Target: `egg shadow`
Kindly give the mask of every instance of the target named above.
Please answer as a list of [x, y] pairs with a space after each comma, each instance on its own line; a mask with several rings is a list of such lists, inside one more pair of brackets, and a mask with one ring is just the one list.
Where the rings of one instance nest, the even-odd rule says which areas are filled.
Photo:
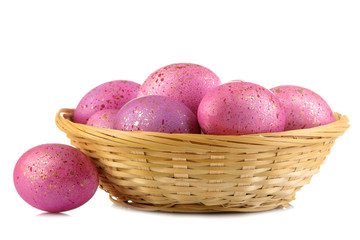
[[64, 213], [57, 213], [47, 212], [43, 212], [45, 213], [38, 214], [37, 217], [55, 218], [56, 216], [56, 218], [59, 217], [70, 217], [72, 216]]

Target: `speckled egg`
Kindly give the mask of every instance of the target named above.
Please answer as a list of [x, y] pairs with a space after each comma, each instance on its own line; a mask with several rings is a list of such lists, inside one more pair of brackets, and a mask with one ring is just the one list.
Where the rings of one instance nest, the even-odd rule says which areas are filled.
[[214, 88], [209, 91], [204, 97], [199, 105], [198, 114], [198, 121], [203, 132], [207, 134], [224, 135], [237, 135], [283, 131], [285, 123], [285, 113], [279, 101], [271, 91], [259, 85], [248, 82], [238, 81], [233, 81]]
[[290, 85], [285, 85], [281, 86], [275, 87], [270, 90], [278, 97], [285, 110], [286, 118], [285, 130], [290, 130], [310, 128], [330, 123], [336, 120], [333, 112], [329, 106], [321, 96], [314, 92], [308, 89], [302, 87]]
[[99, 182], [98, 172], [92, 162], [80, 151], [73, 147], [61, 144], [43, 144], [35, 147], [29, 150], [22, 155], [16, 164], [13, 174], [13, 180], [17, 191], [22, 198], [30, 205], [41, 210], [51, 212], [58, 212], [67, 211], [78, 207], [84, 204], [93, 196], [97, 189]]
[[115, 109], [103, 109], [105, 110], [101, 110], [93, 114], [89, 119], [86, 124], [90, 126], [92, 126], [100, 128], [113, 128], [115, 117], [115, 116], [119, 110]]
[[123, 106], [115, 117], [115, 121], [114, 128], [125, 131], [148, 131], [168, 133], [200, 133], [200, 129], [195, 114], [184, 104], [174, 99], [168, 97], [156, 95], [150, 95], [137, 98], [132, 100]]
[[165, 66], [152, 73], [145, 81], [140, 88], [138, 96], [153, 95], [159, 95], [171, 97], [183, 103], [191, 109], [196, 114], [200, 102], [209, 89], [219, 85], [221, 82], [217, 75], [210, 70], [200, 65], [188, 63], [178, 63]]
[[119, 109], [126, 103], [137, 96], [140, 86], [140, 84], [131, 81], [121, 80], [116, 80], [101, 84], [90, 91], [83, 97], [76, 108], [74, 112], [73, 119], [74, 122], [79, 123], [86, 124], [89, 118], [96, 112], [105, 109]]

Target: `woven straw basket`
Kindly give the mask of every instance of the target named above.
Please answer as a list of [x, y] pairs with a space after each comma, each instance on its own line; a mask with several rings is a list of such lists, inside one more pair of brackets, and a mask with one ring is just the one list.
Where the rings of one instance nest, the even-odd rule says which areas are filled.
[[65, 132], [73, 145], [89, 156], [97, 167], [100, 177], [100, 188], [109, 193], [110, 198], [114, 203], [146, 210], [155, 210], [173, 212], [250, 212], [267, 210], [287, 205], [291, 201], [295, 199], [295, 193], [311, 180], [312, 176], [319, 172], [319, 167], [324, 161], [334, 143], [335, 139], [343, 134], [349, 126], [347, 117], [335, 112], [337, 120], [332, 123], [314, 128], [281, 132], [237, 136], [223, 135], [187, 134], [174, 134], [151, 132], [128, 132], [110, 129], [97, 128], [71, 122], [73, 109], [60, 109], [56, 116], [56, 123], [59, 129]]

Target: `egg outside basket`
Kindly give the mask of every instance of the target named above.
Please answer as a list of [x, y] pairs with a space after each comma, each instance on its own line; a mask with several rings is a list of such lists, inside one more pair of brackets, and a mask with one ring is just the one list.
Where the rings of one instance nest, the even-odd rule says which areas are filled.
[[349, 126], [347, 117], [335, 112], [337, 120], [332, 123], [314, 128], [281, 132], [237, 136], [223, 135], [181, 134], [172, 134], [152, 132], [128, 132], [110, 129], [97, 128], [72, 122], [73, 109], [60, 109], [56, 116], [56, 123], [59, 129], [65, 132], [73, 145], [89, 156], [97, 168], [100, 176], [100, 188], [109, 193], [110, 199], [116, 204], [138, 208], [144, 210], [155, 210], [173, 212], [250, 212], [267, 210], [286, 205], [295, 198], [295, 193], [311, 180], [312, 176], [319, 172], [320, 166], [324, 161], [336, 139], [344, 133]]

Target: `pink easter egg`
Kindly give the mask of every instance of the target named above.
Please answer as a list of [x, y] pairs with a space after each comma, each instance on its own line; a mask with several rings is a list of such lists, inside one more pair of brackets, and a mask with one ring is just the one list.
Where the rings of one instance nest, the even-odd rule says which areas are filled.
[[99, 177], [96, 168], [86, 155], [77, 149], [73, 147], [61, 144], [43, 144], [30, 149], [23, 154], [17, 162], [13, 174], [13, 179], [16, 189], [19, 194], [27, 203], [36, 208], [44, 211], [53, 212], [62, 212], [77, 208], [90, 200], [96, 191], [99, 183]]
[[210, 70], [200, 65], [188, 63], [178, 63], [165, 66], [152, 73], [141, 86], [138, 96], [155, 95], [167, 96], [175, 99], [183, 103], [188, 107], [196, 114], [200, 102], [204, 95], [212, 88], [222, 83], [216, 74]]
[[86, 124], [90, 126], [101, 128], [113, 128], [115, 117], [115, 116], [119, 110], [115, 109], [103, 109], [105, 110], [101, 110], [93, 114], [89, 119]]
[[308, 89], [302, 87], [290, 85], [285, 85], [281, 86], [275, 87], [270, 90], [277, 96], [284, 108], [286, 116], [285, 130], [290, 130], [310, 128], [330, 123], [336, 120], [333, 112], [330, 107], [323, 98], [316, 93]]
[[123, 106], [115, 117], [115, 121], [114, 128], [119, 130], [128, 131], [146, 131], [170, 133], [200, 133], [200, 131], [196, 117], [196, 115], [184, 104], [174, 99], [168, 97], [156, 95], [148, 95], [150, 96], [145, 96], [134, 99]]
[[73, 118], [73, 122], [85, 124], [92, 115], [96, 112], [105, 109], [115, 109], [119, 110], [123, 105], [132, 99], [137, 97], [138, 92], [140, 87], [140, 84], [131, 81], [121, 80], [116, 80], [114, 81], [106, 82], [94, 88], [85, 95], [81, 100], [77, 106], [74, 112]]
[[204, 97], [199, 105], [198, 114], [198, 119], [201, 129], [205, 134], [226, 135], [237, 135], [283, 131], [285, 122], [285, 113], [279, 101], [271, 91], [259, 85], [242, 81], [234, 81], [218, 86], [210, 90]]

